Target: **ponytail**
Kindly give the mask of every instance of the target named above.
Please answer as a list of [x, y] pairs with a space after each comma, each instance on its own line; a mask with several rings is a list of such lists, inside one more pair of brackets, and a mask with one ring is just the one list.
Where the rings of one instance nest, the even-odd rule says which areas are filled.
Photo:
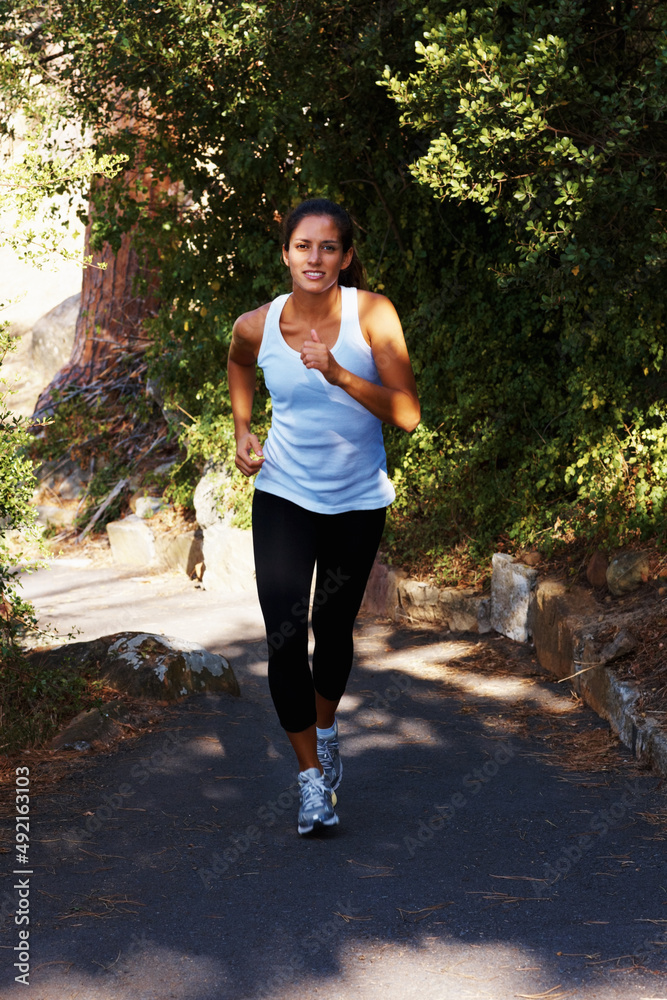
[[350, 286], [366, 290], [367, 284], [365, 269], [358, 255], [355, 247], [353, 247], [353, 254], [352, 259], [348, 267], [341, 271], [339, 275], [339, 284], [342, 286]]

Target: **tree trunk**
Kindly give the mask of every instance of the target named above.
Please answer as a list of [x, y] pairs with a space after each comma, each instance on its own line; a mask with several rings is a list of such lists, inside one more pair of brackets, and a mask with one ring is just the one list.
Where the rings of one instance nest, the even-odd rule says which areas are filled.
[[[104, 270], [94, 266], [83, 269], [82, 296], [70, 360], [56, 375], [39, 397], [34, 414], [36, 418], [54, 408], [53, 393], [62, 393], [69, 385], [88, 386], [114, 363], [121, 353], [140, 353], [150, 343], [143, 329], [145, 321], [155, 316], [159, 305], [157, 294], [158, 274], [142, 261], [133, 245], [133, 230], [122, 235], [121, 245], [116, 255], [106, 243], [101, 253], [95, 255], [95, 263], [106, 263]], [[155, 206], [160, 195], [172, 194], [172, 184], [167, 180], [155, 183], [148, 170], [142, 179], [148, 190], [149, 211]], [[90, 254], [89, 241], [91, 226], [89, 222], [85, 235], [85, 255]], [[128, 178], [129, 183], [136, 187], [137, 175], [133, 171]]]

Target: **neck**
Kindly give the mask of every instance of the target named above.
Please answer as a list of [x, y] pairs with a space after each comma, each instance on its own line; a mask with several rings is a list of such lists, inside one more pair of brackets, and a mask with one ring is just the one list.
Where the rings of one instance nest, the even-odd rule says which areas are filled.
[[337, 282], [325, 291], [316, 294], [310, 293], [299, 288], [293, 287], [291, 301], [292, 307], [296, 314], [305, 321], [312, 322], [325, 319], [337, 309], [340, 299], [340, 291]]

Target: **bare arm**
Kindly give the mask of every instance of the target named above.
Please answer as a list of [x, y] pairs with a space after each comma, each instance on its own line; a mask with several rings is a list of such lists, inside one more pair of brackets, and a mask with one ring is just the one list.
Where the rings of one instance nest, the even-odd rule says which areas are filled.
[[256, 381], [256, 362], [262, 338], [266, 308], [262, 307], [238, 318], [234, 325], [228, 359], [228, 383], [235, 429], [237, 448], [235, 463], [238, 469], [246, 476], [254, 475], [260, 469], [264, 459], [261, 445], [258, 439], [251, 431], [251, 420]]
[[378, 385], [364, 379], [341, 367], [326, 346], [320, 342], [315, 330], [311, 331], [311, 339], [304, 344], [300, 357], [306, 367], [319, 369], [330, 384], [338, 386], [382, 421], [410, 432], [416, 428], [420, 420], [420, 408], [415, 381], [399, 318], [391, 302], [383, 296], [361, 292], [359, 312], [361, 326], [368, 334], [374, 359], [382, 384]]

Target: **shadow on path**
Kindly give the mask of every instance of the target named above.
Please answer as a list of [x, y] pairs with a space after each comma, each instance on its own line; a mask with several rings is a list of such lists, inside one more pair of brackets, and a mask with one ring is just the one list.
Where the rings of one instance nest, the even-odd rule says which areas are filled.
[[[496, 637], [475, 637], [392, 626], [368, 618], [360, 620], [352, 682], [339, 714], [345, 770], [339, 797], [340, 827], [326, 838], [297, 837], [295, 768], [266, 691], [263, 641], [245, 625], [235, 631], [223, 607], [226, 648], [241, 684], [242, 697], [194, 697], [172, 709], [162, 727], [95, 759], [88, 768], [41, 792], [39, 770], [32, 774], [30, 936], [30, 987], [14, 982], [13, 957], [18, 929], [6, 909], [14, 900], [11, 852], [3, 856], [0, 991], [3, 998], [114, 1000], [237, 1000], [323, 996], [330, 1000], [405, 998], [499, 1000], [521, 995], [635, 1000], [666, 995], [664, 953], [667, 936], [664, 799], [657, 777], [638, 769], [622, 748], [608, 741], [603, 724], [563, 689], [538, 675], [528, 650]], [[7, 830], [3, 850], [12, 846], [13, 830]]]

